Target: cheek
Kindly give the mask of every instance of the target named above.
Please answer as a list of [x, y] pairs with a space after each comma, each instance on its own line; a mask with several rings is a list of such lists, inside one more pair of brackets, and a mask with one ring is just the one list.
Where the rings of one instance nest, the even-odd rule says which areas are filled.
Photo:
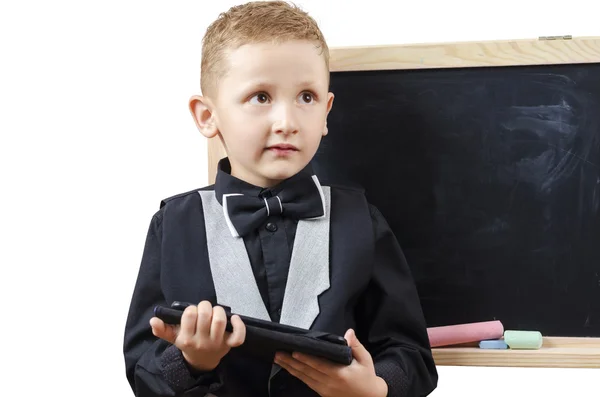
[[306, 115], [305, 116], [306, 127], [305, 130], [310, 131], [313, 135], [321, 137], [325, 127], [326, 121], [326, 115], [320, 108], [319, 110]]
[[226, 142], [230, 142], [230, 146], [233, 145], [242, 147], [256, 145], [260, 142], [260, 138], [263, 134], [264, 128], [259, 117], [251, 115], [246, 112], [235, 111], [229, 111], [226, 116], [222, 118], [219, 127], [222, 134]]

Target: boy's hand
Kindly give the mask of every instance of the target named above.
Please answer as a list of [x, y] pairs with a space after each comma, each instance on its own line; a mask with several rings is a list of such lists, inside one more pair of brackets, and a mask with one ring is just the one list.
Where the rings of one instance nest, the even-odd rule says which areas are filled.
[[346, 333], [345, 338], [352, 350], [354, 359], [350, 365], [344, 366], [319, 358], [298, 353], [291, 355], [284, 353], [277, 353], [275, 362], [294, 376], [298, 378], [323, 397], [335, 397], [339, 396], [348, 397], [387, 397], [388, 389], [386, 382], [376, 375], [372, 358], [370, 354], [358, 340], [353, 330], [349, 329]]
[[149, 321], [154, 335], [171, 343], [181, 350], [184, 358], [191, 366], [201, 371], [211, 371], [217, 366], [222, 358], [234, 347], [240, 346], [245, 341], [246, 328], [239, 316], [233, 315], [230, 320], [234, 331], [230, 333], [225, 331], [227, 319], [224, 309], [219, 306], [212, 307], [211, 302], [203, 301], [196, 306], [190, 306], [185, 309], [179, 326], [168, 325], [155, 316]]

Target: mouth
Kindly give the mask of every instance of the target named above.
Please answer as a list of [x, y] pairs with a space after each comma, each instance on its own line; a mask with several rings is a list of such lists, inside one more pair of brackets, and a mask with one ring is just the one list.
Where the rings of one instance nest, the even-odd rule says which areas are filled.
[[288, 144], [277, 144], [275, 145], [269, 146], [268, 145], [267, 150], [273, 152], [277, 154], [288, 154], [299, 151], [298, 150], [294, 145]]

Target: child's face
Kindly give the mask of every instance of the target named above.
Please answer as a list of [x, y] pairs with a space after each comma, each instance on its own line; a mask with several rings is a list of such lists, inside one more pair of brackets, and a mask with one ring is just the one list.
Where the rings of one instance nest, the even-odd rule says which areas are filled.
[[221, 135], [232, 167], [232, 175], [255, 185], [264, 187], [271, 186], [294, 175], [306, 166], [315, 154], [322, 137], [327, 134], [326, 119], [333, 102], [333, 94], [328, 92], [328, 71], [324, 60], [315, 44], [307, 41], [290, 41], [279, 44], [265, 43], [247, 44], [229, 52], [226, 61], [227, 73], [217, 82], [217, 93], [215, 98], [204, 98], [213, 119], [213, 129], [204, 129], [203, 133], [208, 136]]

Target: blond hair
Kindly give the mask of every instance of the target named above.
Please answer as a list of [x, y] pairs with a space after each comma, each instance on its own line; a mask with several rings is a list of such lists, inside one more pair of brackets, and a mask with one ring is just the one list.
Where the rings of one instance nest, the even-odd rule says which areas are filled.
[[235, 49], [246, 44], [266, 42], [280, 43], [293, 40], [306, 40], [314, 42], [321, 51], [328, 70], [329, 70], [329, 50], [323, 35], [315, 20], [297, 6], [283, 1], [256, 1], [233, 7], [223, 13], [208, 27], [202, 42], [201, 81], [201, 89], [204, 95], [214, 93], [219, 78], [225, 74], [226, 69], [223, 64], [225, 56], [227, 50]]

